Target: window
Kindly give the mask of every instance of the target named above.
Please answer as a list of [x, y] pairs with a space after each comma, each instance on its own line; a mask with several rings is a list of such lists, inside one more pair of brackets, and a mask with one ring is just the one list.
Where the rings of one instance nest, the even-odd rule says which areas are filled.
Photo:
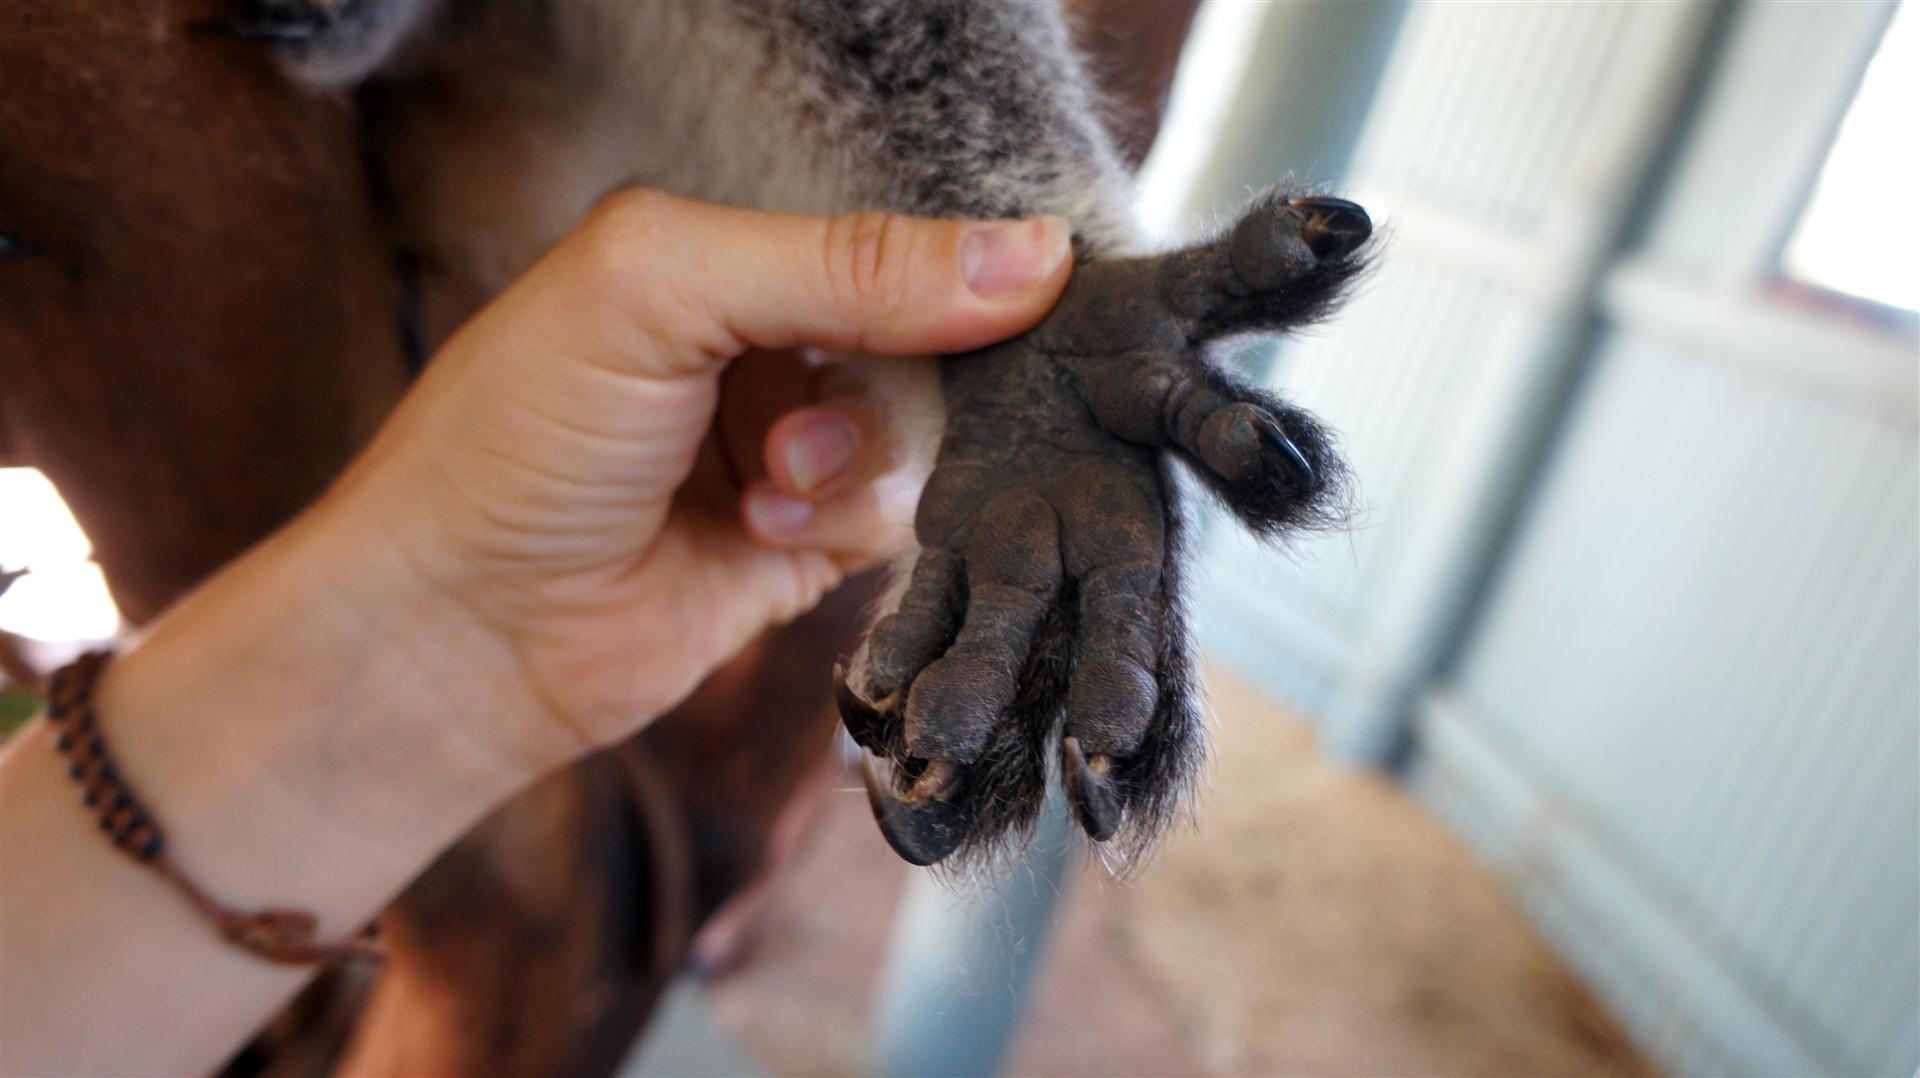
[[1920, 31], [1910, 5], [1902, 4], [1885, 32], [1816, 181], [1811, 198], [1784, 249], [1783, 268], [1791, 278], [1821, 288], [1908, 310], [1920, 310], [1920, 171], [1920, 139], [1913, 134], [1913, 105], [1920, 100]]
[[29, 468], [0, 468], [0, 570], [30, 570], [0, 596], [0, 630], [47, 642], [94, 641], [112, 636], [118, 627], [119, 618], [98, 565], [90, 560], [91, 546], [51, 483], [39, 471]]

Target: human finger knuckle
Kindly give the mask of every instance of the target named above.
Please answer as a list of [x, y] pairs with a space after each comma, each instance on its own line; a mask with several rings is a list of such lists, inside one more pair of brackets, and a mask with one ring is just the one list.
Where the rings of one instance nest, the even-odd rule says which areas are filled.
[[866, 211], [840, 215], [831, 219], [826, 233], [825, 256], [827, 277], [837, 299], [853, 309], [869, 314], [885, 314], [896, 310], [905, 302], [912, 275], [912, 264], [917, 248], [917, 232], [911, 219], [886, 211]]
[[658, 252], [668, 241], [678, 200], [662, 192], [646, 188], [626, 188], [607, 195], [592, 208], [578, 231], [578, 246], [581, 255], [594, 272], [625, 280], [641, 274], [650, 263], [649, 254]]

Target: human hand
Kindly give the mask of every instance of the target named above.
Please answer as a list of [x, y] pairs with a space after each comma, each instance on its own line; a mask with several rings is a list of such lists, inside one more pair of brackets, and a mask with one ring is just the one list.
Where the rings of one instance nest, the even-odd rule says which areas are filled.
[[[208, 892], [245, 909], [295, 904], [317, 917], [320, 939], [351, 935], [458, 835], [542, 772], [625, 736], [670, 707], [769, 624], [803, 612], [849, 569], [888, 552], [904, 500], [874, 483], [890, 455], [855, 402], [837, 397], [787, 411], [792, 382], [729, 364], [749, 348], [919, 355], [967, 351], [1027, 329], [1055, 302], [1070, 271], [1062, 222], [975, 224], [868, 215], [828, 218], [751, 213], [636, 192], [615, 196], [450, 340], [366, 451], [321, 501], [175, 604], [102, 676], [94, 702], [121, 776], [168, 832], [168, 849]], [[7, 969], [58, 971], [6, 999], [9, 1059], [75, 1059], [73, 1045], [169, 1071], [207, 1070], [301, 984], [307, 972], [264, 963], [227, 945], [157, 877], [94, 836], [93, 818], [76, 803], [52, 725], [36, 721], [0, 752], [0, 840], [22, 867], [0, 891]], [[727, 422], [734, 456], [762, 448], [767, 478], [738, 489], [713, 430], [723, 399], [755, 422]]]
[[[804, 613], [847, 572], [901, 547], [912, 509], [899, 484], [877, 484], [890, 456], [880, 425], [846, 397], [795, 409], [773, 422], [764, 439], [765, 478], [737, 491], [713, 428], [723, 369], [747, 350], [819, 349], [905, 356], [969, 351], [1029, 328], [1056, 300], [1071, 269], [1065, 222], [959, 223], [865, 213], [831, 218], [746, 212], [635, 190], [616, 195], [450, 340], [376, 440], [320, 508], [338, 542], [387, 544], [407, 572], [444, 600], [431, 616], [463, 620], [498, 647], [488, 666], [511, 672], [515, 683], [497, 695], [531, 704], [467, 721], [536, 725], [482, 734], [556, 759], [616, 740], [670, 707], [766, 627]], [[784, 392], [779, 382], [743, 370], [729, 382], [762, 412]], [[381, 593], [349, 600], [379, 606]]]

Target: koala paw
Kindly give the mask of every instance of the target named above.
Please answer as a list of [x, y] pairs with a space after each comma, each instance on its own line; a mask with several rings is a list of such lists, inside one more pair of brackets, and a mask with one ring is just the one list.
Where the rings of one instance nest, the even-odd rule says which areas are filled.
[[1204, 747], [1182, 611], [1178, 494], [1168, 459], [1178, 456], [1252, 530], [1270, 538], [1338, 521], [1344, 506], [1344, 470], [1328, 434], [1311, 416], [1207, 363], [1204, 348], [1219, 338], [1286, 331], [1328, 311], [1363, 266], [1372, 224], [1358, 205], [1321, 195], [1279, 193], [1263, 196], [1231, 230], [1211, 243], [1151, 258], [1084, 262], [1049, 318], [1022, 337], [942, 364], [948, 426], [915, 519], [921, 551], [903, 590], [838, 680], [837, 699], [847, 730], [867, 752], [867, 787], [876, 818], [892, 848], [913, 864], [934, 864], [960, 851], [987, 851], [1031, 829], [1054, 754], [1077, 821], [1090, 838], [1136, 853], [1162, 833], [1190, 789]]

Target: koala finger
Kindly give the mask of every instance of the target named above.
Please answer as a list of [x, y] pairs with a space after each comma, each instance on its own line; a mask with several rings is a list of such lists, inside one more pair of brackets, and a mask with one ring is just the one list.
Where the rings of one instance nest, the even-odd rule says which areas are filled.
[[1373, 223], [1365, 210], [1352, 202], [1324, 195], [1272, 193], [1256, 201], [1233, 228], [1194, 258], [1168, 260], [1166, 294], [1175, 299], [1176, 312], [1187, 324], [1186, 338], [1194, 346], [1225, 337], [1264, 332], [1280, 332], [1318, 318], [1340, 300], [1365, 267]]
[[1104, 428], [1127, 441], [1179, 450], [1217, 496], [1253, 530], [1267, 536], [1293, 528], [1324, 526], [1344, 518], [1345, 470], [1331, 436], [1314, 417], [1268, 392], [1243, 383], [1196, 356], [1148, 352], [1104, 358], [1079, 358], [1072, 367], [1091, 411]]
[[1020, 674], [1040, 623], [1054, 601], [1062, 573], [1058, 518], [1052, 506], [1035, 494], [1023, 491], [999, 497], [985, 507], [968, 543], [965, 567], [966, 607], [962, 628], [949, 649], [915, 678], [907, 702], [907, 748], [913, 756], [925, 759], [947, 758], [967, 763], [977, 758], [1000, 718], [1008, 712], [1018, 690]]
[[1067, 703], [1062, 769], [1077, 818], [1090, 837], [1099, 842], [1111, 838], [1120, 826], [1125, 797], [1111, 780], [1112, 760], [1136, 754], [1158, 705], [1157, 667], [1161, 568], [1157, 562], [1138, 562], [1098, 568], [1079, 580], [1081, 633]]
[[896, 609], [876, 623], [865, 647], [856, 685], [867, 703], [895, 712], [904, 706], [907, 690], [923, 668], [936, 659], [954, 637], [958, 624], [964, 586], [962, 564], [957, 554], [941, 549], [922, 550]]

